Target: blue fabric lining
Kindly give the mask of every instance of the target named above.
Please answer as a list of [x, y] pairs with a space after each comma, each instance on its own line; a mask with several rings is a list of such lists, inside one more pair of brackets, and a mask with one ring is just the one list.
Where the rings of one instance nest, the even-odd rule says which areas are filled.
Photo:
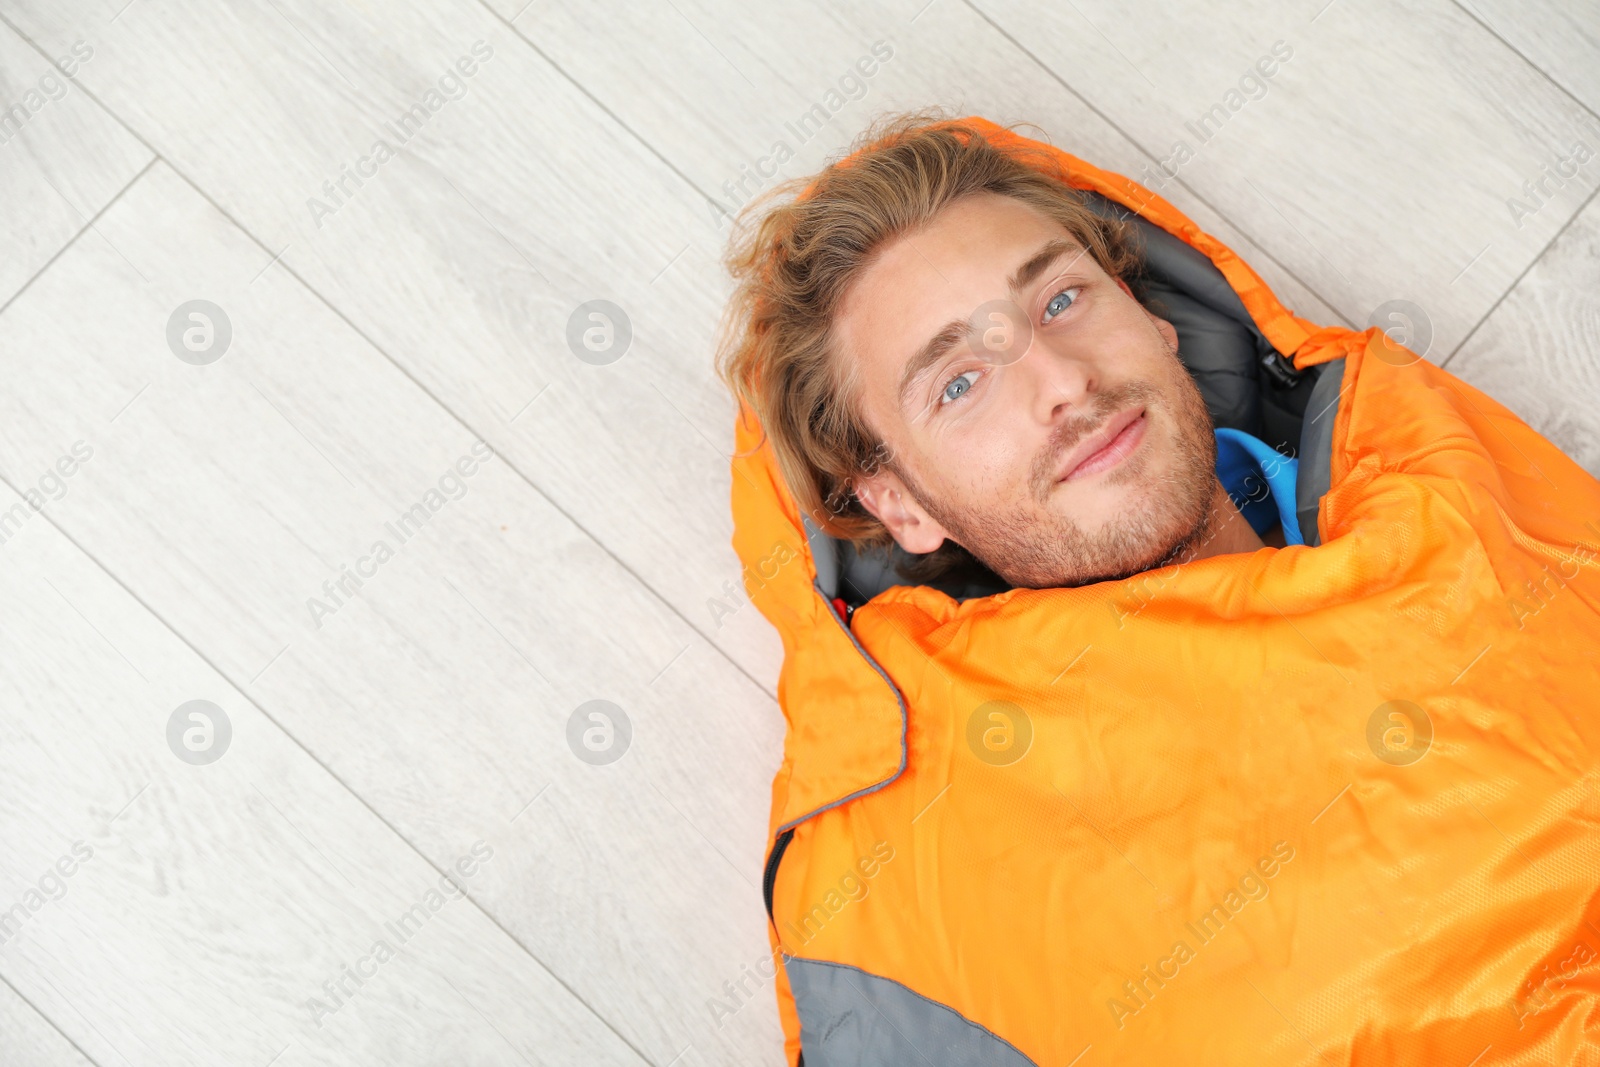
[[1253, 435], [1233, 428], [1214, 428], [1217, 445], [1216, 473], [1223, 486], [1258, 536], [1264, 536], [1276, 524], [1282, 525], [1286, 545], [1304, 545], [1297, 517], [1297, 487], [1298, 460], [1281, 454]]

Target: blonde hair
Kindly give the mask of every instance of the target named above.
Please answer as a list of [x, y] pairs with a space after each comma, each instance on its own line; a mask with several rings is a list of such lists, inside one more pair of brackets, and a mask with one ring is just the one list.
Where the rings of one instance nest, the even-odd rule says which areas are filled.
[[[880, 118], [859, 137], [842, 160], [832, 162], [815, 176], [787, 180], [743, 207], [735, 222], [723, 263], [737, 284], [723, 320], [716, 359], [718, 377], [758, 416], [787, 486], [804, 513], [828, 535], [880, 550], [892, 547], [892, 535], [853, 495], [853, 480], [896, 462], [862, 417], [857, 387], [859, 366], [838, 356], [833, 320], [850, 286], [879, 249], [896, 237], [924, 226], [953, 201], [982, 191], [1006, 195], [1030, 205], [1065, 228], [1109, 275], [1136, 284], [1143, 264], [1133, 223], [1096, 215], [1081, 192], [1068, 185], [1061, 161], [1045, 149], [1000, 150], [971, 125], [943, 118], [938, 108]], [[902, 574], [922, 582], [974, 562], [964, 548], [948, 540], [939, 549], [900, 567]], [[761, 213], [771, 201], [794, 196]]]

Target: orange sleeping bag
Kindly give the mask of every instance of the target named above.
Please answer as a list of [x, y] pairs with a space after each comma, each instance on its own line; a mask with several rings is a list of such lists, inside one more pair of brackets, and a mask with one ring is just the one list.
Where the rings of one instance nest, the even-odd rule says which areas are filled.
[[[780, 633], [786, 653], [777, 691], [788, 728], [774, 789], [765, 884], [789, 1064], [1278, 1064], [1492, 1065], [1600, 1063], [1600, 482], [1503, 406], [1424, 358], [1401, 358], [1379, 331], [1317, 326], [1283, 307], [1251, 268], [1166, 202], [1132, 181], [1053, 149], [1078, 187], [1100, 192], [1195, 247], [1222, 272], [1259, 328], [1298, 369], [1344, 357], [1328, 488], [1315, 518], [1320, 543], [1217, 556], [1113, 582], [957, 599], [926, 585], [889, 587], [844, 619], [821, 591], [801, 518], [750, 408], [741, 408], [732, 482], [735, 542], [752, 600]], [[977, 118], [997, 146], [1042, 146]]]

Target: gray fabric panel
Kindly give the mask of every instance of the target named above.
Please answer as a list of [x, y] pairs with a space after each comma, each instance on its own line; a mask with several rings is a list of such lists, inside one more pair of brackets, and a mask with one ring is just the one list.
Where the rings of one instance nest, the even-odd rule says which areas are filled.
[[1179, 337], [1179, 358], [1194, 379], [1216, 426], [1240, 430], [1258, 437], [1263, 434], [1256, 334], [1249, 328], [1155, 277], [1149, 280], [1145, 304], [1149, 311], [1171, 323]]
[[817, 574], [817, 584], [829, 598], [839, 595], [839, 566], [837, 556], [838, 542], [823, 533], [810, 517], [802, 515], [802, 519], [810, 553], [813, 559]]
[[[911, 584], [897, 572], [896, 563], [907, 560], [909, 555], [896, 545], [887, 551], [857, 547], [847, 542], [836, 542], [841, 563], [842, 577], [841, 596], [853, 603], [864, 603], [890, 587]], [[973, 575], [956, 574], [924, 583], [958, 600], [995, 595], [1011, 588], [1009, 584], [983, 568], [981, 573]]]
[[1338, 411], [1341, 385], [1345, 367], [1345, 358], [1341, 357], [1319, 365], [1319, 375], [1308, 400], [1299, 449], [1296, 494], [1297, 517], [1306, 544], [1313, 547], [1320, 544], [1317, 517], [1321, 498], [1328, 491], [1331, 480], [1331, 444], [1334, 422]]
[[1147, 272], [1232, 318], [1253, 331], [1253, 321], [1237, 293], [1210, 259], [1191, 245], [1119, 204], [1095, 192], [1084, 190], [1088, 207], [1105, 217], [1133, 220], [1143, 239]]
[[787, 956], [785, 966], [800, 1023], [802, 1050], [806, 1067], [879, 1067], [902, 1064], [934, 1064], [940, 1067], [1038, 1067], [1012, 1045], [954, 1011], [916, 993], [901, 984], [848, 966]]
[[[890, 551], [874, 550], [841, 541], [839, 547], [843, 576], [843, 583], [846, 599], [861, 598], [863, 603], [892, 586], [906, 584], [895, 571]], [[897, 545], [893, 554], [901, 555]]]

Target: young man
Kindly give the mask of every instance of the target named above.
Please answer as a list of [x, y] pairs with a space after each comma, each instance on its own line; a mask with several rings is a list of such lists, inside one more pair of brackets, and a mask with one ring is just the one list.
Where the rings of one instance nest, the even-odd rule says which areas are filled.
[[[783, 705], [790, 731], [775, 785], [765, 893], [789, 1063], [1073, 1064], [1114, 1063], [1600, 1063], [1600, 728], [1590, 660], [1600, 632], [1600, 484], [1494, 400], [1369, 331], [1319, 327], [1289, 312], [1229, 250], [1133, 183], [978, 119], [934, 123], [912, 116], [889, 123], [738, 237], [728, 263], [738, 281], [719, 369], [742, 401], [733, 484], [736, 538], [752, 599], [784, 635]], [[1216, 429], [1168, 322], [1135, 298], [1140, 261], [1127, 224], [1088, 209], [1080, 189], [1115, 199], [1209, 257], [1267, 342], [1300, 372], [1324, 363], [1340, 387], [1314, 544], [1302, 544], [1287, 501], [1282, 528], [1251, 524], [1221, 483]], [[848, 611], [830, 602], [833, 542], [904, 550], [903, 581]], [[1009, 590], [958, 600], [927, 583], [975, 559]]]
[[[1243, 519], [1215, 473], [1213, 425], [1194, 381], [1177, 358], [1175, 329], [1136, 301], [1126, 281], [1107, 272], [1062, 223], [1022, 200], [985, 190], [952, 202], [919, 230], [890, 237], [857, 276], [834, 317], [835, 354], [854, 368], [853, 392], [837, 400], [852, 405], [890, 456], [881, 468], [852, 484], [857, 497], [908, 553], [930, 554], [951, 538], [1013, 586], [1046, 588], [1128, 577], [1174, 560], [1194, 545], [1190, 558], [1260, 549], [1264, 543]], [[1008, 312], [991, 325], [997, 349], [983, 347], [984, 324], [969, 321], [978, 294], [992, 294]]]
[[[857, 249], [855, 256], [818, 255], [801, 283], [816, 292], [771, 293], [789, 309], [772, 315], [796, 339], [761, 371], [784, 376], [781, 384], [756, 395], [783, 463], [815, 510], [831, 495], [831, 520], [851, 539], [881, 544], [886, 535], [918, 556], [974, 557], [1011, 585], [1042, 589], [1124, 577], [1171, 562], [1264, 547], [1214, 473], [1217, 452], [1211, 420], [1193, 379], [1178, 358], [1175, 328], [1139, 303], [1123, 275], [1138, 271], [1129, 225], [1094, 215], [1073, 190], [996, 153], [971, 160], [938, 191], [945, 205], [928, 211], [931, 188], [907, 189], [900, 202], [881, 203], [882, 217], [851, 210], [848, 192], [810, 221], [817, 247]], [[724, 368], [734, 378], [755, 372], [750, 347], [742, 365]], [[907, 217], [913, 204], [923, 213], [914, 226]]]

